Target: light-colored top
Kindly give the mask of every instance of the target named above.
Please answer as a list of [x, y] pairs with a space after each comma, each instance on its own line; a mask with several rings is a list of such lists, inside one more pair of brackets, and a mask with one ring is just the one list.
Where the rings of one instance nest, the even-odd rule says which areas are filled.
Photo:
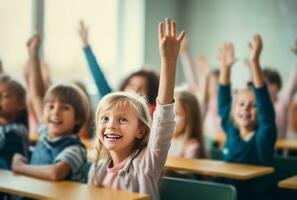
[[291, 189], [297, 190], [297, 175], [286, 179], [279, 182], [278, 185], [280, 188]]
[[280, 138], [285, 138], [286, 136], [287, 129], [288, 125], [288, 114], [291, 102], [292, 102], [294, 96], [297, 91], [297, 68], [296, 66], [291, 74], [291, 77], [289, 82], [289, 86], [287, 90], [283, 93], [285, 94], [275, 102], [273, 102], [276, 113], [276, 122], [278, 134], [279, 139]]
[[187, 158], [194, 158], [198, 156], [199, 147], [199, 143], [197, 140], [191, 139], [187, 139], [187, 137], [183, 136], [181, 136], [177, 138], [173, 138], [171, 142], [171, 146], [169, 151], [168, 154], [170, 156], [182, 157]]
[[224, 132], [222, 128], [220, 123], [221, 123], [219, 115], [218, 116], [217, 101], [214, 99], [209, 102], [208, 107], [206, 112], [204, 121], [203, 126], [203, 131], [205, 135], [205, 136], [211, 139], [215, 139], [219, 133], [223, 133]]
[[[118, 177], [118, 185], [120, 189], [127, 191], [149, 194], [153, 200], [159, 199], [159, 191], [158, 182], [167, 157], [167, 154], [170, 147], [170, 142], [174, 132], [175, 132], [175, 121], [174, 104], [161, 105], [157, 102], [157, 106], [153, 116], [153, 120], [152, 125], [150, 136], [148, 144], [146, 148], [141, 150], [138, 150], [130, 155], [127, 160], [123, 168], [119, 170]], [[90, 173], [92, 175], [95, 169], [95, 177], [98, 183], [102, 183], [106, 176], [109, 163], [110, 163], [111, 158], [100, 161], [97, 167], [92, 166]]]
[[235, 179], [240, 180], [247, 180], [261, 176], [273, 173], [274, 169], [271, 167], [265, 167], [261, 166], [251, 165], [232, 163], [221, 161], [212, 160], [204, 159], [188, 159], [177, 157], [168, 157], [165, 165], [166, 169], [176, 170], [180, 170], [188, 172], [193, 173], [204, 175]]
[[38, 179], [33, 177], [17, 174], [7, 170], [0, 170], [0, 192], [3, 192], [16, 195], [20, 195], [36, 199], [75, 200], [114, 200], [112, 199], [121, 200], [147, 200], [150, 198], [146, 195], [126, 192], [125, 191], [115, 190], [107, 188], [94, 187], [88, 185], [70, 181], [60, 181], [56, 182]]

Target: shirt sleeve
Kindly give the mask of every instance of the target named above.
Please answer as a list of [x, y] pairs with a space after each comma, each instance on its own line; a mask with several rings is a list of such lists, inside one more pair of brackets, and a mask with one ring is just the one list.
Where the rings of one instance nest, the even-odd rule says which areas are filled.
[[76, 174], [80, 172], [82, 170], [83, 166], [86, 161], [86, 150], [82, 147], [77, 145], [73, 145], [64, 149], [63, 151], [58, 154], [54, 161], [54, 163], [56, 163], [60, 161], [63, 161], [69, 164], [70, 165], [72, 174]]
[[227, 135], [229, 131], [227, 130], [231, 127], [233, 127], [233, 124], [231, 120], [231, 111], [232, 101], [231, 90], [231, 86], [230, 84], [226, 85], [223, 85], [219, 84], [218, 89], [218, 112], [219, 116], [221, 119], [221, 124], [226, 134], [227, 132]]
[[88, 47], [84, 47], [83, 50], [85, 54], [88, 64], [90, 70], [93, 77], [98, 91], [101, 96], [102, 97], [111, 92], [112, 92], [112, 90], [106, 79], [102, 70], [96, 59], [95, 55], [94, 55], [92, 50], [90, 46], [86, 46]]
[[157, 100], [157, 104], [156, 109], [153, 115], [153, 121], [148, 145], [144, 156], [143, 163], [141, 166], [145, 172], [152, 173], [151, 175], [154, 177], [159, 177], [167, 159], [167, 155], [169, 150], [172, 137], [175, 131], [175, 120], [174, 103], [170, 104], [162, 105]]

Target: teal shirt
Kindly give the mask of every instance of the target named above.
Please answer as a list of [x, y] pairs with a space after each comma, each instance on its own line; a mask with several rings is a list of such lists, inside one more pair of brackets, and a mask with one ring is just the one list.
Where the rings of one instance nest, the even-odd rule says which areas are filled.
[[224, 130], [227, 135], [227, 140], [223, 152], [225, 161], [249, 164], [261, 165], [268, 166], [272, 164], [273, 157], [274, 151], [274, 145], [276, 141], [277, 136], [277, 132], [275, 120], [275, 113], [273, 105], [266, 85], [260, 88], [253, 88], [256, 100], [257, 117], [258, 125], [254, 135], [247, 141], [242, 140], [240, 137], [239, 131], [234, 124], [231, 118], [231, 109], [232, 105], [231, 86], [229, 85], [219, 85], [218, 94], [218, 105], [219, 115], [221, 118], [221, 123]]
[[106, 79], [102, 70], [96, 59], [95, 55], [94, 55], [90, 46], [86, 46], [88, 47], [83, 48], [88, 64], [90, 70], [95, 82], [98, 92], [100, 95], [102, 97], [111, 92], [112, 92], [112, 90]]

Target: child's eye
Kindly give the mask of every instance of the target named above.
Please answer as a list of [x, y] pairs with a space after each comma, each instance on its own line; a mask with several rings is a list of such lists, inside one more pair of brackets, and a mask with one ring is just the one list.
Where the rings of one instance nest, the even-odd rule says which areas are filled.
[[109, 118], [107, 116], [103, 116], [100, 118], [100, 122], [104, 123], [102, 122], [108, 122]]
[[63, 108], [63, 110], [69, 110], [70, 108], [70, 106], [68, 105], [64, 105]]
[[50, 110], [54, 109], [54, 105], [52, 104], [48, 104], [47, 107], [47, 109], [51, 109]]
[[125, 123], [129, 121], [125, 118], [123, 117], [122, 116], [119, 120], [120, 123]]

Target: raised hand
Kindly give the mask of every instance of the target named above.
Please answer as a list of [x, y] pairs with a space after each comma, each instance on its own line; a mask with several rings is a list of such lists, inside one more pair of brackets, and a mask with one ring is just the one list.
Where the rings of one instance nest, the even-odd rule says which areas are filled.
[[169, 18], [166, 18], [165, 24], [166, 22], [166, 29], [164, 33], [164, 22], [160, 22], [159, 25], [159, 47], [161, 59], [165, 59], [169, 61], [176, 61], [178, 54], [181, 42], [183, 39], [185, 35], [185, 33], [184, 31], [180, 33], [178, 37], [176, 37], [176, 25], [175, 21], [173, 21], [171, 22]]
[[251, 64], [259, 64], [260, 53], [261, 53], [263, 47], [262, 43], [262, 39], [260, 35], [258, 34], [256, 34], [253, 38], [253, 40], [249, 43], [250, 53], [250, 60]]
[[177, 38], [176, 35], [176, 25], [175, 20], [171, 22], [169, 18], [166, 18], [166, 29], [164, 33], [164, 22], [159, 22], [159, 46], [161, 61], [161, 67], [159, 87], [158, 95], [158, 99], [161, 104], [168, 104], [172, 103], [173, 99], [174, 90], [176, 73], [176, 65], [177, 57], [179, 52], [180, 46], [182, 40], [185, 35], [185, 32], [181, 32]]
[[79, 34], [84, 46], [87, 46], [88, 44], [88, 30], [83, 21], [81, 19], [80, 24]]
[[198, 73], [200, 73], [204, 76], [208, 76], [211, 72], [211, 68], [209, 62], [206, 57], [202, 54], [198, 54], [196, 58], [196, 64]]
[[229, 68], [236, 62], [235, 55], [234, 47], [232, 43], [225, 43], [223, 47], [219, 49], [219, 57], [221, 68]]
[[189, 45], [187, 37], [185, 36], [182, 40], [180, 47], [180, 53], [190, 52], [189, 51]]
[[31, 58], [37, 57], [39, 52], [40, 42], [40, 37], [38, 33], [36, 34], [35, 34], [28, 40], [27, 45], [29, 56]]

